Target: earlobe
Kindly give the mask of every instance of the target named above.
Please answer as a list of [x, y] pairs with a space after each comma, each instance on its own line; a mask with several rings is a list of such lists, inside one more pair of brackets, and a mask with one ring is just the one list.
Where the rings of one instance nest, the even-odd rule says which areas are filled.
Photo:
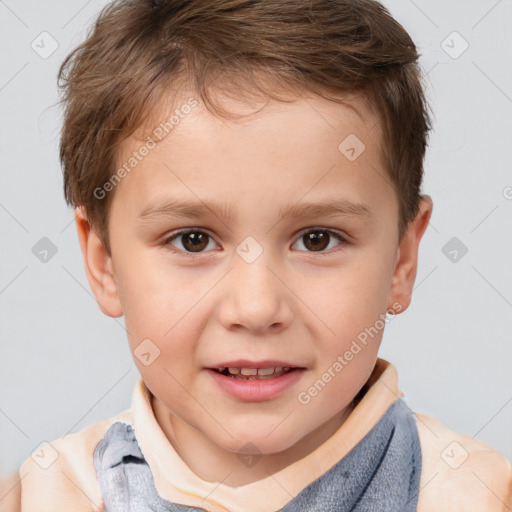
[[392, 306], [398, 303], [400, 307], [398, 312], [402, 312], [406, 310], [411, 301], [411, 296], [417, 272], [419, 244], [427, 227], [432, 214], [433, 206], [432, 198], [426, 195], [422, 197], [419, 210], [415, 218], [410, 222], [407, 230], [397, 251], [397, 257], [392, 280], [390, 296], [388, 304], [388, 310], [397, 308]]
[[103, 313], [111, 317], [119, 317], [123, 314], [113, 267], [112, 259], [97, 234], [91, 227], [84, 211], [80, 206], [75, 209], [75, 220], [87, 278], [91, 288], [96, 298], [98, 305]]

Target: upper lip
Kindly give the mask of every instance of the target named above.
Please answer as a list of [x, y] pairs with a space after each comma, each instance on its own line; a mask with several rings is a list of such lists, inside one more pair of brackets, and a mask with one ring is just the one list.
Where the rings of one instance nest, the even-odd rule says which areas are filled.
[[244, 359], [240, 359], [238, 360], [228, 361], [216, 364], [210, 367], [215, 369], [220, 368], [256, 368], [260, 369], [263, 368], [280, 367], [301, 368], [301, 367], [292, 363], [284, 361], [275, 360], [252, 361]]

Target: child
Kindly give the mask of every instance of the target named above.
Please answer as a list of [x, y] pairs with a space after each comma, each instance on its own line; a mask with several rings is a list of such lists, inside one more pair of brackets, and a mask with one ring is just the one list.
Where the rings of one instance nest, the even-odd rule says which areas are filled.
[[394, 366], [377, 356], [385, 324], [409, 306], [417, 269], [418, 247], [432, 213], [432, 198], [420, 193], [429, 121], [414, 42], [383, 6], [372, 0], [127, 0], [113, 2], [102, 11], [89, 38], [66, 59], [60, 72], [65, 114], [61, 146], [66, 201], [76, 207], [76, 221], [87, 277], [101, 310], [110, 317], [124, 316], [130, 349], [141, 374], [129, 410], [49, 443], [37, 457], [29, 457], [20, 468], [21, 511], [306, 511], [439, 512], [512, 510], [512, 467], [504, 456], [476, 439], [452, 431], [433, 417], [412, 412], [403, 400]]

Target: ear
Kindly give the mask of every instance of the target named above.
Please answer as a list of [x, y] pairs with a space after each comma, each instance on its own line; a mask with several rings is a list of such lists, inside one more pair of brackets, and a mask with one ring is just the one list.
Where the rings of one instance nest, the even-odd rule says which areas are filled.
[[112, 260], [100, 239], [90, 225], [84, 210], [80, 207], [75, 208], [75, 218], [81, 250], [83, 256], [86, 275], [91, 288], [96, 298], [99, 307], [104, 314], [111, 317], [119, 317], [123, 314], [113, 267]]
[[[388, 306], [388, 310], [394, 310], [397, 314], [406, 310], [411, 302], [411, 296], [417, 272], [418, 255], [419, 243], [427, 227], [432, 214], [433, 204], [432, 199], [426, 195], [421, 198], [419, 211], [416, 216], [409, 224], [398, 249], [396, 262], [392, 280], [390, 296]], [[397, 302], [401, 307], [401, 309], [392, 305], [397, 306]]]

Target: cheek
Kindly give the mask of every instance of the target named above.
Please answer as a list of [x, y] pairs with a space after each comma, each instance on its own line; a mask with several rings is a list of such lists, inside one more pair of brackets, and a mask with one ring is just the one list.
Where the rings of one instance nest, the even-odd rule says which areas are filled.
[[[183, 295], [183, 290], [190, 290], [184, 281], [183, 273], [175, 272], [171, 273], [170, 268], [155, 251], [155, 257], [139, 255], [135, 251], [120, 259], [115, 265], [118, 290], [127, 326], [135, 330], [146, 328], [150, 331], [141, 334], [161, 337], [174, 324], [173, 320], [177, 315], [184, 314], [183, 310], [187, 301]], [[189, 293], [194, 294], [193, 289]]]
[[391, 276], [385, 258], [380, 258], [371, 253], [376, 251], [361, 251], [356, 254], [336, 271], [330, 272], [325, 279], [311, 280], [308, 286], [307, 304], [316, 315], [315, 318], [320, 319], [335, 332], [335, 336], [346, 335], [352, 336], [365, 327], [374, 323], [386, 309], [391, 283]]
[[[192, 280], [183, 272], [175, 271], [171, 274], [169, 269], [158, 262], [149, 263], [131, 262], [127, 259], [120, 268], [119, 287], [130, 347], [136, 359], [137, 353], [142, 350], [144, 340], [150, 340], [157, 348], [153, 350], [159, 353], [158, 358], [149, 366], [145, 366], [135, 361], [142, 375], [152, 376], [161, 374], [162, 378], [166, 383], [171, 377], [164, 369], [177, 376], [184, 370], [183, 360], [193, 361], [197, 343], [204, 320], [209, 317], [203, 312], [205, 304], [199, 300], [203, 294], [200, 280]], [[134, 267], [137, 271], [131, 271]]]

